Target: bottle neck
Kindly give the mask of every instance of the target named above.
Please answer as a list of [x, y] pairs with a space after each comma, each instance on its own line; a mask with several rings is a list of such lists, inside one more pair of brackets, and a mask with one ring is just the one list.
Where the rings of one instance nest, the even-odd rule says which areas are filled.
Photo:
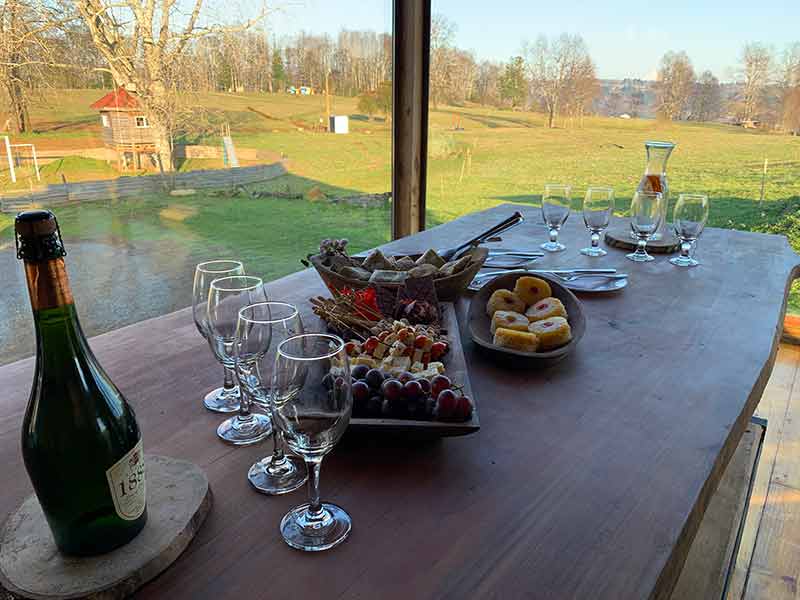
[[73, 298], [63, 257], [49, 260], [34, 262], [24, 261], [26, 279], [32, 308], [35, 314], [44, 310], [73, 305]]

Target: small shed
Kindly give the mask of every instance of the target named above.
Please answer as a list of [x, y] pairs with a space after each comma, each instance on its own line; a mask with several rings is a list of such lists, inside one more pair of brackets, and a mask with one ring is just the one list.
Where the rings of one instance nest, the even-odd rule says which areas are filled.
[[108, 147], [115, 151], [124, 169], [132, 166], [137, 169], [147, 166], [147, 162], [155, 166], [154, 158], [156, 154], [155, 137], [146, 116], [137, 99], [135, 93], [119, 87], [96, 101], [90, 107], [100, 112], [103, 143]]

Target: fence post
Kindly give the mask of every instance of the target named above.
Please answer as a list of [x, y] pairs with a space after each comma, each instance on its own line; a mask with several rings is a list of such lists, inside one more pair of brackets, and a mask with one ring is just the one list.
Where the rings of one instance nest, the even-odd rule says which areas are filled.
[[765, 158], [763, 167], [761, 183], [760, 197], [759, 204], [760, 209], [762, 205], [765, 197], [765, 182], [767, 173], [768, 165], [768, 158]]
[[10, 174], [11, 182], [14, 183], [17, 181], [16, 176], [11, 147], [9, 137], [5, 135], [5, 144], [8, 161], [10, 170]]

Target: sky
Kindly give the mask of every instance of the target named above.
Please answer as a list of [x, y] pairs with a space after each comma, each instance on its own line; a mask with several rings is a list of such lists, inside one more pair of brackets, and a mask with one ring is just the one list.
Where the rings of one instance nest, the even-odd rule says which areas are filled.
[[[748, 42], [763, 42], [780, 53], [790, 42], [800, 42], [800, 0], [768, 0], [754, 3], [741, 0], [663, 0], [659, 2], [626, 0], [586, 1], [571, 0], [556, 2], [509, 0], [432, 0], [432, 12], [442, 14], [456, 25], [455, 43], [460, 48], [473, 51], [478, 58], [504, 61], [519, 52], [524, 40], [533, 40], [540, 34], [551, 36], [566, 32], [582, 35], [596, 64], [599, 78], [615, 79], [629, 77], [653, 79], [661, 56], [669, 50], [686, 50], [698, 74], [708, 68], [723, 81], [732, 81], [743, 45]], [[335, 34], [341, 29], [387, 31], [391, 30], [391, 3], [386, 0], [278, 0], [271, 2], [270, 29], [280, 35], [291, 35], [299, 30]]]

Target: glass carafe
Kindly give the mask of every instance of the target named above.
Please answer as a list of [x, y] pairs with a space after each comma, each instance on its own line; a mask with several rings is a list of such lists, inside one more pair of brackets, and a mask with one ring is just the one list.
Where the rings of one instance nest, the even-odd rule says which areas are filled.
[[657, 141], [646, 141], [645, 145], [646, 151], [646, 168], [637, 188], [637, 191], [661, 192], [663, 197], [663, 208], [661, 224], [657, 232], [652, 235], [650, 239], [658, 240], [663, 238], [667, 231], [667, 213], [669, 201], [669, 192], [666, 171], [667, 162], [675, 146], [673, 142]]

